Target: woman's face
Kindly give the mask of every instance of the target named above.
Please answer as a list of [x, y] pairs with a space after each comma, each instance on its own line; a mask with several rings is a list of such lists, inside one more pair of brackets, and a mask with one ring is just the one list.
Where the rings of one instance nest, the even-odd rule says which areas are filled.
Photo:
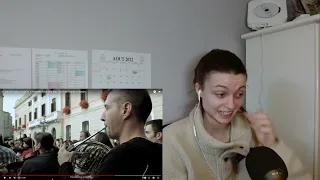
[[204, 83], [204, 87], [201, 88], [201, 92], [202, 104], [204, 111], [204, 116], [210, 121], [216, 121], [210, 123], [226, 124], [230, 123], [232, 118], [237, 112], [244, 102], [244, 95], [246, 88], [246, 76], [242, 74], [223, 73], [213, 72], [207, 78]]

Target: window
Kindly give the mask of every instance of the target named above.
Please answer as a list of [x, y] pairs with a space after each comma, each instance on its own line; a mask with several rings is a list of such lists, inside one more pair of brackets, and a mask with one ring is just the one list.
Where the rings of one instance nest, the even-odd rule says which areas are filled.
[[66, 93], [65, 94], [65, 106], [71, 107], [70, 106], [70, 93], [68, 92]]
[[32, 121], [32, 112], [29, 112], [29, 122]]
[[32, 104], [32, 101], [29, 101], [28, 104], [29, 108]]
[[86, 95], [87, 97], [87, 90], [83, 89], [79, 90], [81, 91], [80, 95], [81, 95], [80, 99], [81, 97], [80, 101], [83, 100], [87, 100]]
[[37, 108], [35, 108], [34, 113], [34, 119], [37, 119]]
[[82, 131], [88, 131], [89, 133], [89, 121], [86, 121], [82, 122]]
[[66, 128], [66, 140], [71, 140], [71, 125], [67, 125]]
[[41, 97], [44, 97], [46, 94], [47, 93], [41, 93]]
[[24, 115], [24, 122], [25, 126], [27, 121], [26, 122], [26, 118], [27, 120], [26, 115]]
[[45, 116], [46, 112], [45, 111], [46, 106], [45, 108], [45, 104], [42, 104], [41, 109], [41, 116]]
[[53, 98], [51, 104], [51, 112], [55, 112], [56, 110], [56, 100], [57, 99]]
[[19, 118], [19, 127], [21, 124], [21, 118]]
[[37, 96], [34, 96], [34, 102], [38, 101], [37, 100]]

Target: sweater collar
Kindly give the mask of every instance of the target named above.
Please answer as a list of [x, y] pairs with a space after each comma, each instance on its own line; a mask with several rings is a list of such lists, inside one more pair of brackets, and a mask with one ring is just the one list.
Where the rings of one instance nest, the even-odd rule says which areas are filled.
[[201, 148], [204, 153], [209, 154], [220, 157], [223, 154], [236, 154], [247, 155], [250, 149], [250, 144], [252, 137], [250, 128], [247, 120], [243, 119], [241, 115], [236, 114], [233, 118], [231, 122], [231, 133], [230, 138], [231, 138], [230, 142], [226, 143], [220, 141], [211, 136], [205, 129], [203, 123], [203, 118], [201, 109], [197, 104], [196, 107], [190, 112], [189, 117], [192, 126], [196, 125], [195, 126], [197, 136], [197, 140]]

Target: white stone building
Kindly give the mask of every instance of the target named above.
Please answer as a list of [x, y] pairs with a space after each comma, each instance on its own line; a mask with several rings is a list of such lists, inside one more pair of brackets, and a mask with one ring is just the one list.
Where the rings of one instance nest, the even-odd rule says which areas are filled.
[[52, 92], [54, 93], [49, 92], [41, 92], [27, 93], [21, 98], [15, 102], [15, 126], [14, 124], [16, 130], [14, 134], [15, 139], [22, 137], [23, 133], [30, 137], [34, 138], [34, 135], [38, 132], [44, 131], [52, 133], [54, 137], [60, 137], [62, 133], [61, 128], [62, 130], [62, 124], [63, 116], [61, 110], [62, 106], [61, 99], [61, 92]]
[[[104, 110], [103, 102], [101, 99], [101, 90], [81, 90], [82, 94], [78, 91], [57, 93], [51, 94], [45, 98], [45, 96], [42, 97], [41, 93], [29, 95], [26, 95], [19, 100], [16, 104], [16, 126], [27, 124], [27, 128], [23, 130], [19, 130], [15, 132], [15, 137], [18, 138], [23, 134], [33, 137], [34, 133], [44, 130], [55, 135], [56, 138], [60, 138], [74, 140], [78, 140], [80, 135], [80, 131], [88, 131], [92, 134], [104, 128], [104, 124], [101, 120], [101, 115]], [[158, 90], [150, 90], [150, 94], [153, 104], [153, 109], [149, 119], [162, 119], [162, 91]], [[85, 100], [89, 103], [89, 107], [83, 110], [80, 106], [80, 100]], [[54, 97], [56, 100], [56, 111], [51, 113], [51, 102]], [[44, 101], [49, 104], [44, 106], [47, 108], [47, 113], [43, 116], [42, 111], [39, 111], [43, 105]], [[70, 114], [63, 113], [62, 109], [67, 106], [70, 107]], [[27, 118], [30, 111], [33, 120], [29, 122], [28, 121], [24, 122], [24, 118]], [[36, 96], [41, 99], [40, 103], [34, 102], [34, 97]], [[38, 115], [34, 118], [35, 113], [34, 112], [35, 108], [38, 108]], [[31, 100], [33, 108], [29, 108], [28, 104]], [[50, 93], [46, 93], [47, 96]]]
[[11, 138], [13, 133], [12, 122], [12, 117], [9, 112], [7, 112], [3, 111], [3, 93], [4, 92], [0, 91], [0, 133], [2, 134], [3, 138]]

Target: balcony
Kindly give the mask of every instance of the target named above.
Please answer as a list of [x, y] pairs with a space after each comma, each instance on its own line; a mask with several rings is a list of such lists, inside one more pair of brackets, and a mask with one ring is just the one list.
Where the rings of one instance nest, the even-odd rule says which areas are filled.
[[57, 111], [53, 112], [47, 116], [41, 117], [30, 122], [29, 121], [28, 128], [30, 128], [35, 127], [40, 125], [44, 125], [42, 124], [53, 122], [57, 120], [62, 120], [63, 118], [63, 113], [60, 111]]

